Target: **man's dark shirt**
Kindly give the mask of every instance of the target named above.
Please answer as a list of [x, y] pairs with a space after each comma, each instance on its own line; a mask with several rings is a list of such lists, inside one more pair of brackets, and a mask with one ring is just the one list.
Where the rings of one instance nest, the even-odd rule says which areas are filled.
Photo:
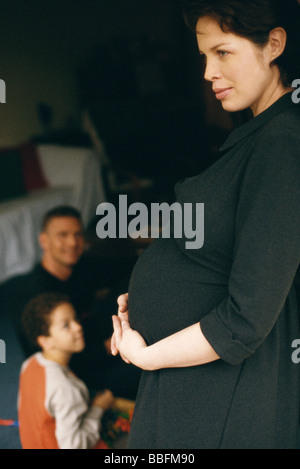
[[69, 298], [75, 309], [80, 320], [84, 323], [91, 314], [97, 287], [96, 282], [91, 270], [85, 261], [80, 261], [74, 268], [71, 276], [65, 281], [59, 279], [48, 272], [40, 263], [36, 265], [32, 271], [27, 274], [17, 277], [11, 281], [10, 289], [11, 295], [10, 299], [11, 311], [15, 326], [22, 346], [26, 355], [29, 355], [38, 349], [31, 345], [25, 336], [21, 321], [22, 312], [31, 299], [35, 298], [39, 294], [54, 292], [66, 294]]
[[[11, 318], [14, 324], [16, 332], [24, 353], [27, 357], [39, 350], [26, 337], [21, 320], [22, 312], [31, 299], [40, 294], [51, 292], [60, 292], [68, 296], [75, 309], [83, 327], [86, 345], [84, 351], [73, 355], [70, 366], [74, 373], [86, 383], [91, 392], [95, 390], [108, 388], [117, 396], [134, 399], [136, 395], [140, 374], [140, 370], [132, 365], [125, 364], [120, 357], [114, 357], [108, 354], [104, 346], [104, 340], [110, 337], [113, 331], [111, 315], [117, 313], [117, 297], [128, 290], [128, 276], [122, 277], [123, 271], [119, 261], [114, 262], [102, 260], [100, 265], [88, 257], [83, 257], [74, 268], [69, 280], [63, 281], [52, 275], [38, 263], [31, 272], [16, 277], [7, 282], [5, 286], [5, 302], [4, 307], [5, 311]], [[106, 287], [110, 288], [110, 293], [103, 300], [96, 300], [95, 295], [97, 290]]]

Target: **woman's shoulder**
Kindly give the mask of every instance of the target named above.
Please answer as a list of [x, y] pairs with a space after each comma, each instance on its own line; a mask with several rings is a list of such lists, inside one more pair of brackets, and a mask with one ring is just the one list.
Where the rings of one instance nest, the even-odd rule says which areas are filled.
[[275, 116], [267, 122], [252, 136], [252, 140], [249, 146], [249, 157], [246, 170], [250, 177], [259, 178], [267, 176], [272, 177], [278, 175], [283, 179], [289, 180], [299, 186], [300, 174], [300, 106], [293, 105], [283, 111]]
[[257, 136], [258, 143], [263, 139], [267, 140], [268, 142], [272, 142], [281, 143], [287, 146], [294, 142], [300, 142], [300, 105], [293, 104], [275, 116], [261, 127], [260, 131]]

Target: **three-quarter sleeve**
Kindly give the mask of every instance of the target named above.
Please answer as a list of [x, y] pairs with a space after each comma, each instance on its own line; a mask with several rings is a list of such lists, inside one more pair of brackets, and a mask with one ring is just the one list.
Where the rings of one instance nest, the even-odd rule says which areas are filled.
[[201, 329], [206, 338], [214, 349], [223, 360], [233, 365], [237, 365], [256, 351], [273, 328], [283, 308], [293, 282], [300, 260], [300, 139], [294, 130], [284, 132], [279, 129], [263, 131], [255, 142], [242, 180], [236, 216], [234, 253], [228, 288], [228, 296], [214, 309], [201, 319]]

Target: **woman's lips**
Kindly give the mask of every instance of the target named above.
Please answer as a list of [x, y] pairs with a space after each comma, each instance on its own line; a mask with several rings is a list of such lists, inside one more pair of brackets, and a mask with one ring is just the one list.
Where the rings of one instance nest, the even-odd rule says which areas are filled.
[[224, 99], [227, 95], [229, 95], [232, 90], [232, 88], [228, 88], [224, 89], [214, 89], [215, 94], [217, 99], [220, 100]]

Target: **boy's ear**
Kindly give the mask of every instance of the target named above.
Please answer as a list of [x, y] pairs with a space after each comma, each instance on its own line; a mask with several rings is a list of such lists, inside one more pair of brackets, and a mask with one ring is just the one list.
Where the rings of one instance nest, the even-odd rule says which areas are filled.
[[52, 347], [51, 337], [49, 336], [48, 336], [41, 335], [37, 337], [37, 342], [41, 349], [46, 351], [51, 349]]

